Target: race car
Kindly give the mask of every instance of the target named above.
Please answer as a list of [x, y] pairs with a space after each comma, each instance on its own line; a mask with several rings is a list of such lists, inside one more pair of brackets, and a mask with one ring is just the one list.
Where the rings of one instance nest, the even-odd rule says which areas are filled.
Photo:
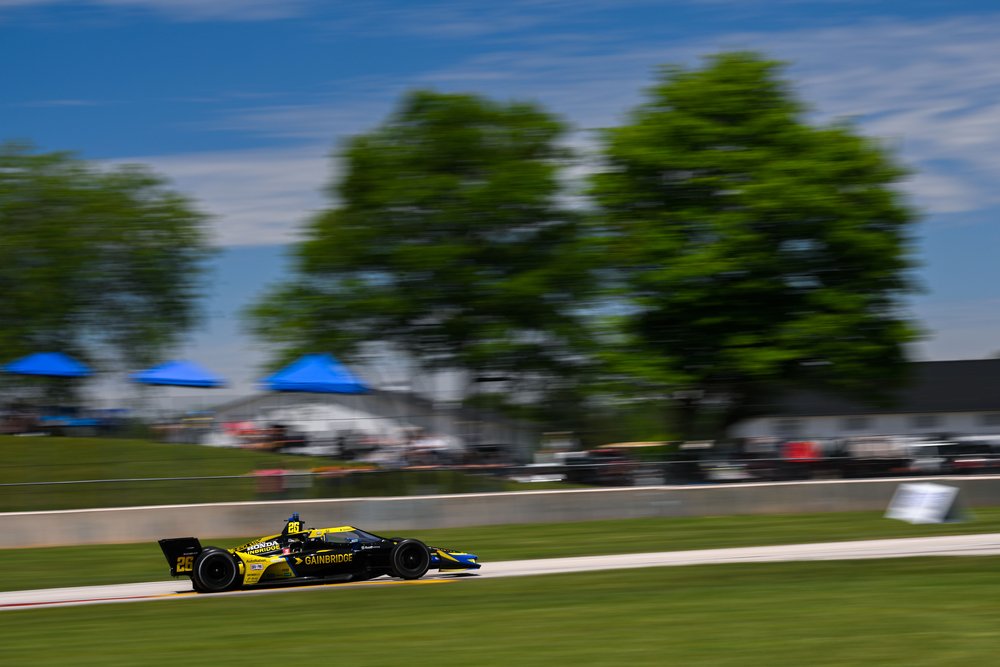
[[306, 528], [297, 513], [289, 517], [281, 533], [262, 537], [233, 549], [203, 547], [196, 537], [160, 539], [159, 544], [168, 562], [171, 576], [190, 576], [195, 591], [209, 593], [287, 582], [361, 581], [385, 575], [411, 580], [420, 578], [430, 569], [446, 572], [474, 570], [481, 567], [475, 554], [428, 546], [416, 539], [384, 538], [354, 527]]

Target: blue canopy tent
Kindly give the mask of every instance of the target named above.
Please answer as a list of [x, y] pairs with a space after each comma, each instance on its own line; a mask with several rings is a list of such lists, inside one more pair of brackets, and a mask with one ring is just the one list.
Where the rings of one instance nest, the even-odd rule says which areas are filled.
[[132, 373], [129, 377], [135, 382], [147, 385], [210, 388], [222, 387], [226, 384], [225, 380], [211, 373], [202, 367], [190, 361], [174, 360], [143, 371]]
[[262, 384], [268, 389], [275, 391], [292, 392], [357, 394], [369, 393], [371, 389], [329, 354], [307, 354], [270, 376], [262, 380]]
[[93, 374], [88, 367], [65, 354], [58, 352], [46, 352], [32, 354], [9, 363], [1, 369], [5, 372], [18, 375], [50, 377], [75, 378], [87, 377]]
[[[93, 372], [84, 364], [61, 352], [41, 352], [20, 358], [0, 368], [5, 373], [39, 379], [28, 381], [28, 395], [23, 394], [24, 387], [19, 387], [17, 403], [22, 403], [27, 420], [21, 427], [21, 432], [35, 432], [43, 428], [47, 431], [69, 427], [92, 427], [99, 426], [98, 420], [80, 415], [78, 408], [60, 406], [73, 396], [72, 381], [91, 376]], [[33, 404], [32, 408], [26, 408], [29, 404]]]
[[[370, 393], [371, 389], [329, 354], [307, 354], [272, 375], [261, 380], [262, 387], [277, 392], [286, 393], [339, 394], [357, 395]], [[282, 423], [270, 425], [280, 442], [287, 434], [286, 426]], [[312, 401], [323, 401], [316, 396]]]
[[[136, 408], [160, 420], [175, 420], [181, 411], [186, 414], [180, 423], [184, 428], [168, 430], [167, 441], [196, 442], [203, 435], [204, 427], [211, 420], [204, 416], [202, 410], [209, 401], [203, 397], [198, 398], [196, 402], [192, 402], [190, 397], [181, 398], [179, 394], [172, 396], [169, 389], [163, 389], [158, 396], [137, 397]], [[210, 389], [227, 386], [225, 380], [193, 362], [184, 360], [172, 360], [142, 371], [134, 372], [129, 375], [130, 380], [138, 384], [147, 386]], [[193, 422], [191, 414], [199, 414], [197, 420]], [[180, 408], [177, 403], [186, 407]], [[170, 399], [176, 399], [176, 404]]]

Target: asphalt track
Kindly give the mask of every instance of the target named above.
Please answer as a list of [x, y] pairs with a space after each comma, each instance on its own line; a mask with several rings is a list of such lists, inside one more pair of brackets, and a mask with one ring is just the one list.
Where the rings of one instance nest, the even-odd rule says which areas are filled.
[[1000, 555], [1000, 533], [956, 536], [842, 542], [595, 556], [484, 563], [483, 568], [473, 573], [451, 574], [431, 574], [417, 581], [379, 579], [365, 582], [267, 588], [210, 595], [193, 593], [187, 579], [128, 584], [0, 592], [0, 610], [11, 610], [139, 601], [172, 600], [242, 595], [285, 594], [321, 589], [341, 589], [380, 586], [412, 586], [433, 585], [490, 578], [668, 566], [794, 561], [874, 559], [925, 556], [965, 556]]

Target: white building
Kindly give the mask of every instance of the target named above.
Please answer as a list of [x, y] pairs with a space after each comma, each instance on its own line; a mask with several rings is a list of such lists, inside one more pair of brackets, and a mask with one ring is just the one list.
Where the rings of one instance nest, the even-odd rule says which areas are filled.
[[[276, 421], [287, 422], [300, 432], [322, 434], [334, 437], [339, 433], [359, 433], [397, 438], [401, 432], [417, 428], [427, 438], [444, 438], [456, 441], [464, 448], [492, 448], [502, 452], [504, 458], [529, 462], [540, 440], [540, 433], [530, 424], [513, 420], [485, 411], [437, 404], [414, 393], [378, 390], [364, 394], [287, 393], [273, 392], [263, 393], [214, 407], [214, 421], [220, 425], [226, 422], [256, 422], [263, 426]], [[310, 419], [317, 422], [310, 427]]]

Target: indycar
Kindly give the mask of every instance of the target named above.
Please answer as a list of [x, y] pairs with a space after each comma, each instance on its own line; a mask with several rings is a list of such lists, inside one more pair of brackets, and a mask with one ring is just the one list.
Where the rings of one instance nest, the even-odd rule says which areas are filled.
[[436, 547], [429, 547], [419, 540], [396, 537], [385, 538], [351, 526], [323, 528], [306, 528], [297, 513], [288, 518], [281, 534], [264, 536], [235, 548], [203, 547], [197, 538], [189, 537], [160, 539], [158, 543], [170, 567], [170, 576], [189, 576], [195, 591], [202, 593], [224, 592], [241, 588], [260, 587], [289, 582], [314, 583], [344, 581], [362, 581], [386, 575], [408, 580], [419, 579], [432, 569], [444, 572], [458, 572], [479, 569], [478, 557], [474, 554]]

